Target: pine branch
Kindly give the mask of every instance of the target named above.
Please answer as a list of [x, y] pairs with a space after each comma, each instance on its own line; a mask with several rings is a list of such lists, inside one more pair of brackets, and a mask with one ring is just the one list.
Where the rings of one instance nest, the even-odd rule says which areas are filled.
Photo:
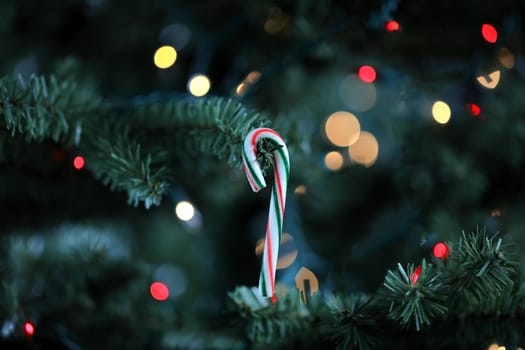
[[447, 311], [446, 302], [446, 288], [440, 280], [440, 274], [433, 271], [433, 265], [427, 263], [423, 259], [420, 274], [418, 278], [408, 278], [414, 274], [414, 264], [409, 264], [406, 272], [401, 264], [398, 264], [398, 271], [389, 270], [385, 278], [383, 291], [385, 294], [386, 301], [389, 301], [389, 317], [400, 322], [402, 326], [408, 326], [412, 321], [417, 331], [419, 331], [423, 325], [430, 325], [433, 319], [445, 315]]
[[41, 141], [49, 137], [57, 142], [71, 142], [74, 135], [73, 124], [78, 120], [85, 116], [90, 114], [98, 108], [100, 102], [98, 98], [91, 90], [81, 88], [71, 81], [58, 82], [52, 75], [49, 79], [32, 75], [27, 82], [20, 78], [4, 77], [0, 79], [0, 126], [10, 131], [11, 135], [22, 134], [27, 141]]

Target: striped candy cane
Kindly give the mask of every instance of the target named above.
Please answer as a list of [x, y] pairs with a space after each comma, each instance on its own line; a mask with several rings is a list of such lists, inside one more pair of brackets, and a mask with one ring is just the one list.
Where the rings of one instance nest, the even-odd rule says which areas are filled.
[[243, 167], [253, 192], [257, 192], [267, 186], [259, 164], [257, 160], [257, 143], [262, 139], [267, 139], [276, 147], [273, 152], [274, 158], [274, 185], [272, 189], [263, 255], [262, 264], [259, 282], [259, 290], [262, 295], [266, 297], [270, 297], [275, 300], [275, 290], [274, 285], [279, 246], [282, 233], [283, 219], [285, 206], [286, 194], [290, 169], [289, 154], [285, 143], [281, 136], [273, 130], [268, 128], [258, 128], [250, 132], [245, 138], [242, 156], [243, 162]]

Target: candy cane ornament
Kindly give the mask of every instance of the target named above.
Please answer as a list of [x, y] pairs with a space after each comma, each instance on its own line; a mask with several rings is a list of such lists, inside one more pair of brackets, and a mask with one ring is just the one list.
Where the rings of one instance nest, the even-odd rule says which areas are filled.
[[266, 128], [258, 128], [249, 132], [245, 139], [242, 153], [243, 165], [244, 170], [250, 185], [253, 191], [257, 192], [267, 186], [259, 163], [257, 160], [257, 143], [263, 139], [267, 139], [276, 147], [273, 151], [274, 161], [274, 183], [271, 194], [265, 241], [259, 283], [259, 290], [261, 294], [266, 297], [270, 297], [275, 301], [275, 277], [279, 247], [282, 232], [286, 195], [290, 170], [289, 156], [286, 144], [280, 135], [272, 129]]

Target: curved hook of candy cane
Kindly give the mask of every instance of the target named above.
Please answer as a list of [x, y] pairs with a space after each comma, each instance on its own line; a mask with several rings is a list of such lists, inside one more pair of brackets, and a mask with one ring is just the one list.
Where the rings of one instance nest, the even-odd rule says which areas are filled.
[[287, 187], [290, 169], [289, 154], [285, 143], [281, 136], [273, 130], [268, 128], [259, 128], [251, 131], [246, 137], [244, 144], [242, 157], [244, 170], [253, 191], [256, 192], [267, 186], [259, 164], [257, 161], [257, 143], [262, 139], [268, 139], [275, 144], [276, 147], [273, 152], [274, 158], [274, 184], [271, 195], [265, 243], [264, 247], [261, 271], [259, 282], [259, 290], [263, 296], [270, 297], [275, 301], [275, 290], [274, 285], [279, 246], [282, 230]]

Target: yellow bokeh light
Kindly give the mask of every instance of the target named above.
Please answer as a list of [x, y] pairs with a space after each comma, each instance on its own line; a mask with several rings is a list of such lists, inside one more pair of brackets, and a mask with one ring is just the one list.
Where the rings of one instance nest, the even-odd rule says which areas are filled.
[[188, 83], [188, 89], [193, 96], [201, 97], [202, 96], [206, 95], [210, 89], [211, 85], [210, 80], [208, 77], [203, 74], [197, 74], [192, 77]]
[[252, 71], [246, 76], [245, 81], [246, 82], [251, 84], [255, 83], [260, 79], [261, 75], [262, 74], [258, 71]]
[[501, 73], [499, 69], [490, 73], [486, 76], [481, 75], [477, 77], [477, 81], [484, 87], [488, 89], [492, 89], [496, 88], [500, 80]]
[[498, 350], [499, 345], [497, 343], [493, 343], [489, 345], [487, 349], [488, 350]]
[[340, 153], [336, 151], [332, 151], [332, 152], [327, 153], [324, 160], [325, 165], [329, 170], [336, 171], [342, 168], [344, 161], [343, 157]]
[[432, 111], [432, 115], [436, 122], [437, 122], [441, 124], [445, 124], [450, 120], [451, 114], [451, 110], [449, 106], [445, 102], [441, 101], [437, 101], [433, 104]]
[[333, 144], [340, 147], [345, 147], [350, 145], [357, 141], [360, 133], [360, 124], [358, 118], [354, 114], [344, 111], [339, 111], [330, 115], [325, 122], [325, 133], [329, 141]]
[[175, 62], [177, 58], [177, 53], [175, 49], [171, 46], [166, 45], [159, 48], [156, 51], [153, 58], [155, 66], [162, 69], [166, 69], [172, 66]]
[[236, 94], [239, 96], [241, 96], [245, 94], [247, 90], [248, 86], [249, 85], [243, 82], [239, 84], [236, 89]]
[[298, 185], [294, 191], [295, 194], [298, 195], [302, 195], [306, 194], [307, 190], [307, 189], [305, 185], [299, 185], [299, 187]]
[[501, 64], [506, 68], [510, 69], [514, 67], [515, 63], [515, 57], [511, 51], [509, 49], [505, 48], [501, 48], [498, 53], [498, 58]]
[[178, 218], [183, 221], [187, 221], [191, 220], [194, 216], [195, 214], [195, 210], [193, 205], [189, 202], [185, 201], [178, 202], [175, 208], [175, 212]]
[[350, 159], [355, 162], [363, 165], [366, 167], [372, 166], [376, 161], [378, 157], [379, 149], [378, 141], [370, 132], [362, 131], [358, 140], [348, 149], [349, 153]]

